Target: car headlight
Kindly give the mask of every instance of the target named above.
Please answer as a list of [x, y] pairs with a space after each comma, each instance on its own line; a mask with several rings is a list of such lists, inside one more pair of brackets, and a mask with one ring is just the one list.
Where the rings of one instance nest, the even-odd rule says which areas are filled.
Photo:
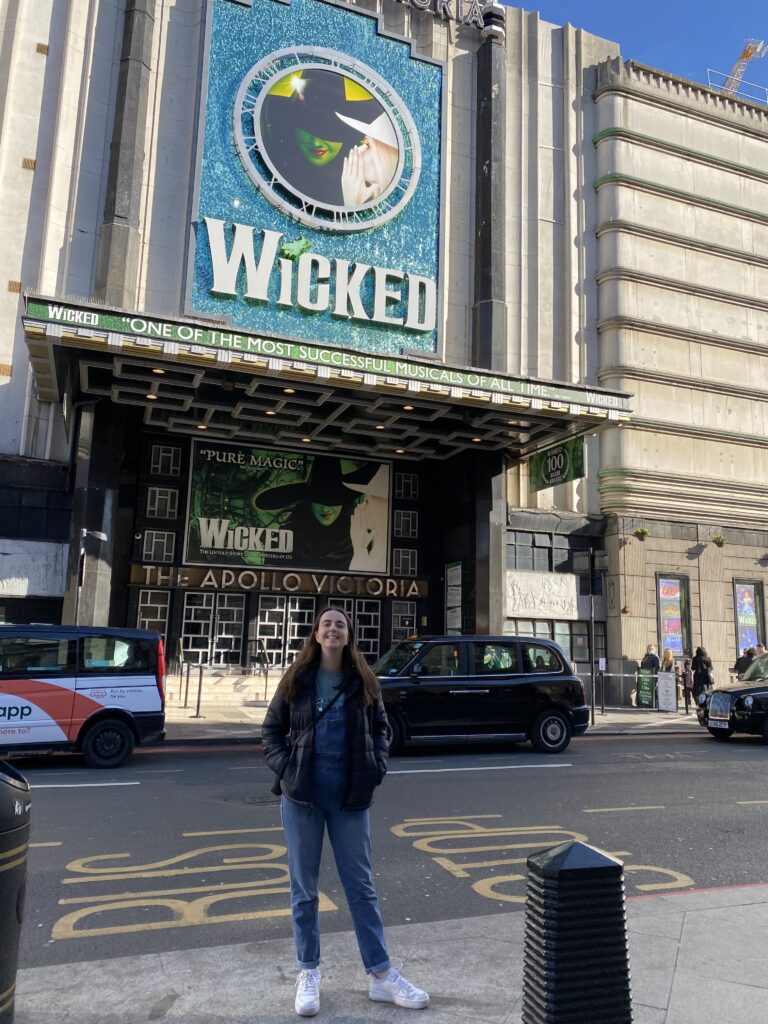
[[705, 692], [701, 692], [698, 697], [698, 701], [699, 705], [704, 706], [707, 701], [707, 695]]
[[742, 706], [747, 709], [751, 708], [754, 702], [754, 698], [750, 695], [748, 695], [742, 698]]

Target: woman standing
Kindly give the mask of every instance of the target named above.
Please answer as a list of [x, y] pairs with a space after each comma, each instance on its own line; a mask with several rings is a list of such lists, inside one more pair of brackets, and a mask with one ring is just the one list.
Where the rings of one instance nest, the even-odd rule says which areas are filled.
[[407, 981], [390, 963], [371, 869], [369, 809], [375, 789], [387, 771], [389, 729], [377, 678], [355, 647], [352, 623], [344, 611], [329, 606], [318, 615], [301, 652], [283, 676], [265, 717], [262, 734], [267, 763], [277, 777], [275, 792], [282, 792], [281, 813], [287, 843], [293, 924], [299, 970], [295, 1006], [297, 1014], [311, 1017], [319, 1012], [320, 956], [318, 881], [324, 833], [327, 828], [338, 872], [348, 901], [363, 964], [370, 977], [369, 998], [413, 1009], [427, 1007], [430, 997]]
[[698, 701], [699, 694], [703, 692], [712, 685], [713, 681], [712, 674], [712, 662], [706, 651], [703, 647], [697, 647], [695, 653], [691, 666], [693, 673], [693, 692], [694, 700]]
[[693, 674], [691, 666], [691, 660], [686, 658], [683, 663], [682, 676], [682, 683], [685, 707], [685, 713], [689, 714], [691, 694], [693, 689]]

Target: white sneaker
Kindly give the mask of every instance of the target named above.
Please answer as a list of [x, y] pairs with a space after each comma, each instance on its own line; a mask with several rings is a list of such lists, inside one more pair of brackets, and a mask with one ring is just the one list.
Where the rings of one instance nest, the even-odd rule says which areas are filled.
[[369, 996], [370, 1000], [392, 1003], [400, 1007], [418, 1009], [427, 1007], [429, 1003], [429, 997], [427, 993], [417, 988], [400, 974], [395, 968], [390, 968], [389, 973], [380, 978], [372, 974], [370, 978]]
[[295, 1007], [296, 1013], [302, 1016], [313, 1016], [318, 1014], [320, 1007], [319, 986], [321, 978], [320, 969], [304, 969], [299, 972], [296, 983], [297, 990], [295, 1000]]

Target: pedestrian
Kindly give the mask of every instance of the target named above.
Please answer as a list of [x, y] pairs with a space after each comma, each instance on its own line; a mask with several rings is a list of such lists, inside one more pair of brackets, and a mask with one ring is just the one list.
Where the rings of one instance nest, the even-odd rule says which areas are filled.
[[690, 714], [690, 704], [693, 687], [693, 675], [690, 659], [684, 659], [681, 676], [686, 715]]
[[754, 649], [754, 656], [758, 657], [766, 653], [766, 646], [762, 643], [758, 643]]
[[320, 957], [318, 881], [324, 833], [327, 829], [339, 876], [345, 891], [372, 1000], [417, 1009], [429, 1005], [429, 995], [415, 987], [392, 966], [387, 950], [378, 900], [372, 880], [369, 809], [374, 791], [387, 772], [390, 731], [377, 678], [355, 646], [353, 625], [344, 610], [330, 606], [319, 613], [298, 656], [284, 674], [264, 720], [262, 738], [267, 764], [278, 778], [272, 791], [281, 795], [280, 809], [288, 851], [293, 925], [299, 971], [294, 1008], [301, 1017], [319, 1013]]
[[660, 665], [660, 661], [654, 644], [649, 644], [647, 647], [646, 652], [640, 663], [640, 668], [644, 670], [649, 670], [654, 673], [658, 673]]
[[749, 647], [744, 649], [743, 654], [736, 661], [732, 671], [738, 676], [742, 676], [750, 666], [755, 656], [755, 648]]
[[695, 700], [698, 700], [699, 695], [714, 684], [714, 680], [712, 672], [712, 662], [706, 651], [703, 647], [697, 647], [691, 665], [693, 673], [693, 695]]

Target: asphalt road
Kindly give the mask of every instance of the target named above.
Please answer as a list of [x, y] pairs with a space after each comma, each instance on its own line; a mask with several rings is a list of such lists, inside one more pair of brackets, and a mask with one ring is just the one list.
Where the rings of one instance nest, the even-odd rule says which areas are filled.
[[[375, 871], [387, 925], [448, 919], [522, 908], [528, 854], [576, 837], [622, 857], [629, 896], [768, 881], [766, 747], [748, 737], [720, 745], [702, 733], [691, 736], [589, 737], [575, 740], [564, 754], [554, 757], [535, 755], [528, 747], [425, 749], [396, 758], [372, 809]], [[16, 760], [33, 787], [33, 834], [21, 957], [23, 967], [290, 936], [287, 871], [278, 802], [269, 792], [272, 778], [257, 749], [240, 747], [141, 753], [120, 771], [94, 772], [72, 757]], [[328, 849], [321, 878], [323, 930], [346, 930], [352, 927]]]

